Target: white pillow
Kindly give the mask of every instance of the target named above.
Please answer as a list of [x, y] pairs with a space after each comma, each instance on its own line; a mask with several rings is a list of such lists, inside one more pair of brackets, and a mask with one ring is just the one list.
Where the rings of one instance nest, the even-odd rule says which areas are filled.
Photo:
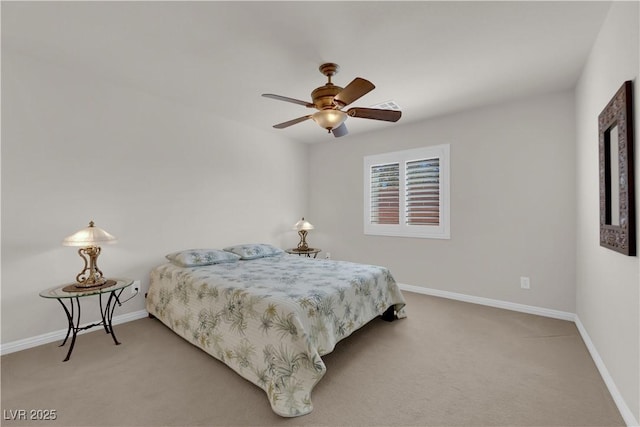
[[278, 255], [284, 253], [284, 250], [276, 247], [269, 244], [245, 244], [239, 245], [225, 247], [224, 250], [237, 255], [241, 257], [242, 260], [247, 260]]
[[178, 251], [166, 255], [166, 258], [173, 263], [182, 267], [189, 267], [211, 265], [221, 263], [234, 262], [239, 260], [240, 256], [234, 254], [226, 251], [215, 249], [190, 249], [188, 250]]

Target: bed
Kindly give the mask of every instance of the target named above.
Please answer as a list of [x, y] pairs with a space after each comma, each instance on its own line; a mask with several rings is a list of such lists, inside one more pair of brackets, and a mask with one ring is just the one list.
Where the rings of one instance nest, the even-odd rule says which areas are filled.
[[148, 312], [186, 340], [223, 362], [243, 377], [264, 390], [274, 412], [285, 417], [301, 416], [312, 411], [311, 391], [327, 370], [320, 356], [331, 353], [337, 343], [376, 317], [381, 316], [387, 320], [405, 317], [405, 300], [388, 268], [341, 261], [314, 259], [287, 254], [271, 245], [253, 245], [239, 245], [221, 250], [188, 250], [167, 255], [169, 261], [152, 269], [146, 303]]

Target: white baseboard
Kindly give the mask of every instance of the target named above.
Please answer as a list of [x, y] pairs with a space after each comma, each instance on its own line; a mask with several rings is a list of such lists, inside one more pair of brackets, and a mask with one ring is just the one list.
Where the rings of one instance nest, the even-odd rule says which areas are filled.
[[402, 290], [450, 299], [488, 306], [537, 315], [564, 320], [573, 321], [575, 320], [576, 315], [573, 313], [533, 306], [486, 298], [428, 288], [418, 286], [403, 284], [398, 284], [401, 290]]
[[582, 337], [585, 344], [591, 355], [593, 360], [597, 367], [603, 379], [627, 426], [639, 427], [640, 423], [636, 419], [621, 395], [613, 379], [608, 371], [604, 362], [599, 355], [585, 328], [577, 315], [576, 316], [575, 323]]
[[[33, 337], [7, 343], [2, 345], [0, 349], [0, 355], [3, 355], [23, 350], [56, 341], [63, 340], [67, 333], [67, 329], [47, 333]], [[114, 316], [112, 320], [112, 324], [115, 325], [124, 323], [146, 317], [149, 313], [145, 310], [140, 310], [135, 312]], [[80, 334], [88, 332], [91, 330], [86, 330], [79, 333]]]
[[573, 313], [555, 310], [492, 299], [451, 292], [405, 284], [398, 284], [401, 290], [422, 294], [456, 300], [499, 308], [563, 320], [573, 321], [577, 328], [596, 366], [627, 426], [632, 427], [640, 427], [640, 425], [629, 408], [619, 391], [604, 362], [598, 353], [596, 348], [576, 313]]

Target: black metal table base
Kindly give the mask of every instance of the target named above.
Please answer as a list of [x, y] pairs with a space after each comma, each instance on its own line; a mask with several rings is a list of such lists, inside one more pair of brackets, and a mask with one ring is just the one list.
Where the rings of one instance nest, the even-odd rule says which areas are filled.
[[69, 307], [60, 299], [58, 299], [64, 310], [67, 317], [68, 325], [67, 333], [62, 343], [59, 347], [63, 347], [71, 334], [71, 340], [69, 349], [63, 363], [69, 360], [75, 345], [76, 339], [79, 332], [98, 326], [103, 326], [106, 333], [112, 336], [115, 345], [121, 345], [115, 335], [112, 323], [113, 315], [116, 305], [121, 306], [119, 298], [125, 288], [109, 292], [109, 297], [105, 306], [103, 308], [102, 295], [104, 294], [99, 294], [100, 309], [101, 315], [101, 321], [96, 323], [80, 327], [81, 308], [79, 300], [80, 296], [68, 298], [70, 302]]

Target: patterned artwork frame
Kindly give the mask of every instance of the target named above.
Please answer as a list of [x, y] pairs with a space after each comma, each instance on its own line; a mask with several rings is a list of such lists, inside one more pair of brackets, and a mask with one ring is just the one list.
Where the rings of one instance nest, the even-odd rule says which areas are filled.
[[631, 256], [636, 256], [635, 191], [634, 168], [634, 152], [632, 81], [626, 81], [598, 116], [599, 138], [599, 185], [600, 207], [600, 246]]

